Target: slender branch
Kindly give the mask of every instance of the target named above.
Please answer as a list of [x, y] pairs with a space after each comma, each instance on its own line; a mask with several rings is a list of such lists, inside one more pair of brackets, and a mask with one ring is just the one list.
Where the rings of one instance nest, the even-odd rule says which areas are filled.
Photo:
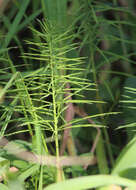
[[[90, 151], [93, 155], [96, 148], [98, 142], [101, 132], [99, 128], [95, 127], [97, 131], [97, 133], [94, 141]], [[87, 117], [88, 116], [85, 111], [77, 106], [74, 106], [75, 113], [81, 117]], [[90, 124], [95, 124], [95, 122], [89, 118], [87, 119]], [[87, 162], [84, 166], [84, 169], [87, 169], [88, 165]]]
[[[88, 116], [85, 111], [77, 106], [75, 106], [71, 103], [69, 103], [68, 102], [66, 111], [65, 116], [65, 121], [68, 123], [73, 119], [75, 114], [75, 113], [81, 117], [83, 117], [83, 118]], [[60, 150], [60, 155], [63, 155], [67, 145], [68, 140], [70, 136], [70, 130], [71, 130], [70, 128], [66, 128], [64, 131], [64, 133], [62, 143]], [[100, 135], [101, 132], [99, 128], [96, 128], [97, 132], [97, 134], [95, 138], [94, 142], [90, 151], [92, 153], [94, 153], [95, 150], [99, 139]], [[70, 100], [72, 100], [72, 97], [70, 95], [70, 86], [68, 82], [66, 85], [66, 89], [67, 93], [65, 94], [65, 98], [66, 97]], [[89, 118], [87, 119], [90, 124], [95, 124], [95, 122]], [[88, 167], [88, 164], [87, 164], [83, 167], [86, 168]], [[71, 126], [71, 124], [66, 125], [68, 126], [67, 127]]]
[[[68, 104], [67, 102], [67, 108], [65, 114], [65, 119], [66, 123], [69, 123], [74, 117], [75, 113], [73, 104], [69, 102]], [[70, 128], [66, 128], [64, 131], [64, 133], [62, 143], [60, 150], [60, 155], [63, 155], [67, 144], [68, 139], [70, 135], [70, 130], [71, 130]], [[70, 87], [69, 83], [66, 83], [66, 92], [65, 97], [70, 100], [72, 100], [72, 97], [70, 95]], [[69, 124], [65, 127], [68, 127], [72, 125]]]

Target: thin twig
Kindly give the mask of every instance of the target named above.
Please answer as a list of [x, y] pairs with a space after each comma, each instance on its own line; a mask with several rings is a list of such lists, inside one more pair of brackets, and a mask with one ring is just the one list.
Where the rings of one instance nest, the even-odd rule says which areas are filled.
[[[99, 128], [95, 127], [97, 131], [97, 133], [94, 141], [90, 151], [93, 155], [96, 148], [98, 142], [101, 132]], [[75, 113], [81, 117], [83, 117], [83, 118], [88, 116], [85, 111], [77, 106], [74, 106]], [[90, 124], [95, 124], [95, 122], [89, 118], [87, 119]], [[88, 165], [87, 162], [84, 166], [84, 169], [87, 169]]]
[[[75, 113], [81, 117], [83, 118], [88, 116], [85, 111], [77, 106], [75, 106], [71, 103], [70, 102], [67, 104], [67, 108], [65, 114], [65, 121], [68, 123], [74, 118]], [[67, 143], [70, 136], [70, 131], [71, 129], [67, 127], [72, 126], [69, 124], [66, 126], [66, 130], [65, 128], [64, 133], [62, 143], [60, 150], [60, 155], [63, 155], [66, 148]], [[96, 148], [99, 138], [101, 132], [99, 128], [96, 127], [97, 133], [96, 137], [95, 138], [94, 142], [90, 151], [93, 155]], [[70, 86], [68, 82], [66, 85], [66, 92], [65, 97], [69, 99], [70, 100], [72, 100], [72, 97], [70, 95], [71, 91], [70, 93]], [[90, 124], [95, 124], [95, 122], [89, 118], [87, 119]], [[87, 170], [88, 164], [87, 162], [84, 166], [85, 170], [86, 168]]]
[[[67, 127], [72, 126], [69, 124], [65, 127], [67, 128], [64, 130], [64, 131], [62, 143], [60, 150], [60, 155], [63, 155], [66, 148], [67, 142], [70, 135], [70, 130], [72, 129], [68, 128]], [[65, 114], [65, 119], [66, 123], [68, 123], [74, 118], [75, 113], [73, 104], [69, 102], [68, 104], [67, 102], [67, 108]], [[72, 97], [70, 95], [70, 86], [68, 82], [66, 85], [66, 92], [65, 97], [70, 100], [72, 100]]]

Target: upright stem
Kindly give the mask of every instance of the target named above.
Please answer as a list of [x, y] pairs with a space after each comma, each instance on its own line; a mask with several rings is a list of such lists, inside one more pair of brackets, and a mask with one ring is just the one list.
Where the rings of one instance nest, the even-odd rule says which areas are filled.
[[[102, 134], [100, 134], [99, 140], [96, 148], [96, 152], [98, 159], [98, 168], [99, 166], [100, 173], [107, 174], [109, 171], [108, 164], [106, 158], [105, 148], [103, 142], [104, 142]], [[93, 75], [95, 83], [97, 84], [97, 78], [95, 68], [93, 53], [93, 49], [91, 47], [91, 62], [93, 71]], [[98, 108], [100, 113], [104, 113], [102, 111], [102, 108], [100, 104], [97, 104]], [[100, 100], [99, 93], [98, 89], [97, 89], [96, 93], [96, 97], [99, 101]], [[108, 144], [110, 143], [108, 142], [107, 146], [109, 146]], [[96, 87], [98, 88], [97, 85]], [[103, 121], [103, 118], [102, 119]]]
[[[56, 155], [56, 159], [57, 173], [57, 179], [55, 180], [60, 181], [61, 181], [62, 177], [62, 174], [60, 166], [59, 155], [59, 146], [58, 139], [59, 141], [58, 136], [58, 123], [57, 110], [56, 103], [57, 105], [56, 94], [56, 88], [54, 80], [54, 75], [55, 77], [54, 70], [55, 69], [54, 66], [55, 60], [52, 60], [51, 58], [51, 73], [52, 77], [51, 78], [52, 90], [53, 106], [54, 123], [54, 127], [55, 139]], [[50, 49], [52, 55], [52, 51], [51, 50], [53, 49]]]
[[[124, 34], [122, 26], [120, 23], [121, 22], [118, 22], [118, 28], [120, 36], [121, 42], [121, 46], [123, 51], [123, 55], [126, 56], [127, 54], [127, 46], [125, 45], [124, 38]], [[124, 61], [122, 65], [126, 73], [132, 73], [131, 65], [127, 60], [125, 63]], [[119, 13], [115, 13], [115, 17], [117, 21], [121, 21], [120, 20], [120, 18]], [[117, 4], [117, 0], [113, 0], [113, 3], [116, 7], [118, 3]]]
[[[75, 114], [74, 108], [72, 103], [69, 102], [67, 105], [67, 107], [65, 115], [65, 121], [68, 123], [72, 120]], [[60, 150], [60, 155], [63, 155], [64, 152], [69, 138], [70, 136], [70, 128], [66, 128], [64, 131], [63, 139], [62, 144]], [[71, 100], [72, 98], [70, 95], [70, 86], [68, 82], [66, 85], [66, 92], [65, 97]], [[67, 127], [70, 126], [69, 124]]]

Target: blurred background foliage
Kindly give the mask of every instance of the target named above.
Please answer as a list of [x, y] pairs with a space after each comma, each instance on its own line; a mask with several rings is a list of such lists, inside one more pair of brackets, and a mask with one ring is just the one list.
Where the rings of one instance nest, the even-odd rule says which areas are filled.
[[[84, 64], [78, 66], [77, 69], [84, 69], [78, 76], [96, 84], [96, 91], [90, 91], [84, 90], [79, 98], [75, 93], [74, 98], [82, 99], [83, 94], [87, 100], [97, 100], [107, 102], [104, 104], [82, 104], [81, 107], [88, 115], [91, 115], [114, 112], [120, 112], [116, 115], [107, 115], [95, 121], [108, 127], [101, 130], [101, 135], [96, 150], [97, 160], [98, 164], [88, 167], [87, 171], [80, 167], [73, 167], [65, 168], [64, 171], [66, 178], [96, 174], [107, 174], [111, 173], [132, 179], [136, 179], [135, 160], [135, 131], [136, 119], [135, 115], [136, 93], [136, 37], [136, 4], [134, 0], [129, 1], [125, 0], [44, 0], [39, 1], [33, 0], [0, 0], [0, 93], [1, 137], [6, 136], [11, 140], [20, 139], [28, 143], [28, 147], [33, 149], [29, 144], [32, 132], [30, 128], [26, 129], [25, 127], [21, 129], [17, 127], [22, 121], [14, 118], [21, 118], [23, 113], [18, 113], [13, 109], [17, 102], [15, 98], [16, 92], [14, 89], [16, 85], [23, 85], [14, 81], [19, 77], [15, 75], [18, 71], [23, 77], [30, 76], [25, 83], [30, 87], [31, 85], [29, 80], [33, 79], [32, 73], [39, 72], [39, 69], [44, 68], [44, 62], [30, 59], [28, 59], [23, 55], [26, 53], [33, 53], [33, 48], [37, 48], [42, 51], [42, 47], [37, 47], [33, 44], [42, 43], [40, 36], [35, 33], [35, 29], [42, 32], [39, 22], [43, 20], [53, 26], [54, 33], [59, 36], [70, 30], [71, 39], [66, 39], [65, 42], [60, 42], [61, 48], [65, 45], [70, 46], [71, 43], [76, 43], [77, 48], [70, 51], [66, 54], [70, 58], [77, 58], [79, 57], [84, 59]], [[28, 189], [41, 188], [55, 181], [54, 176], [54, 170], [47, 167], [45, 172], [40, 173], [40, 177], [45, 179], [40, 187], [39, 177], [36, 173], [37, 169], [33, 167], [32, 171], [23, 161], [21, 165], [14, 161], [12, 164], [17, 167], [22, 167], [25, 173], [26, 170], [28, 178], [23, 178], [26, 182], [25, 187]], [[96, 129], [91, 128], [82, 128], [72, 129], [72, 135], [77, 148], [77, 154], [83, 154], [89, 151], [92, 144], [95, 138]], [[54, 144], [51, 144], [49, 150], [54, 153]], [[77, 71], [71, 70], [68, 74], [73, 74]], [[51, 133], [45, 130], [48, 138]], [[81, 124], [87, 124], [88, 122], [84, 120]], [[37, 87], [37, 80], [33, 86]], [[33, 90], [30, 90], [29, 94], [33, 94]], [[26, 41], [30, 41], [35, 43], [26, 43]], [[48, 101], [52, 101], [51, 96]], [[12, 85], [12, 90], [9, 89]]]

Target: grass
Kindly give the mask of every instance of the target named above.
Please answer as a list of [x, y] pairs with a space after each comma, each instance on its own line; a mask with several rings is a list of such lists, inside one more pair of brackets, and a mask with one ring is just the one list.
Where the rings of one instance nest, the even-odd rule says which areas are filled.
[[134, 1], [128, 2], [124, 0], [116, 1], [88, 1], [78, 0], [74, 1], [66, 0], [43, 0], [36, 3], [28, 0], [22, 2], [14, 0], [13, 2], [5, 1], [0, 6], [1, 22], [0, 69], [0, 121], [1, 125], [0, 136], [0, 185], [1, 189], [33, 189], [37, 190], [50, 189], [68, 189], [72, 188], [76, 189], [109, 188], [114, 184], [118, 186], [135, 189], [135, 145], [135, 95], [136, 91], [135, 84], [135, 30], [136, 26], [135, 21], [135, 12]]

